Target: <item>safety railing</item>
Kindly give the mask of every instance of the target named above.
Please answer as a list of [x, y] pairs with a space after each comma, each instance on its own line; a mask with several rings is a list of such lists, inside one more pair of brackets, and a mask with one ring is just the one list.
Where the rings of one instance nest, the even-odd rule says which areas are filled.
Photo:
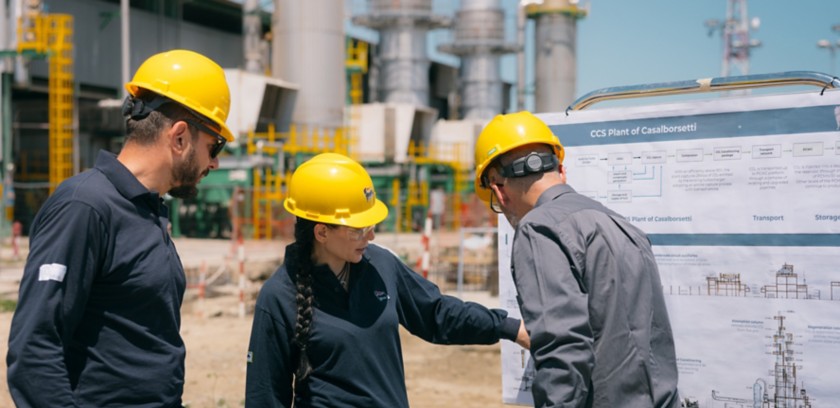
[[840, 87], [840, 80], [836, 77], [822, 73], [810, 71], [790, 71], [786, 72], [710, 78], [670, 82], [613, 87], [604, 88], [587, 93], [576, 100], [566, 109], [567, 113], [573, 110], [582, 110], [596, 103], [612, 100], [684, 94], [711, 92], [720, 92], [770, 87], [803, 85], [821, 87], [823, 91]]

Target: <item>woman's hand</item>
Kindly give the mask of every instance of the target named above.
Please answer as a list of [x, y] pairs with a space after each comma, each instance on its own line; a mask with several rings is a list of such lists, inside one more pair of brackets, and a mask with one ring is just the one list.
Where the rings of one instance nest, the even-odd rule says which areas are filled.
[[525, 349], [530, 349], [530, 339], [529, 335], [524, 326], [524, 321], [520, 320], [520, 326], [515, 342]]

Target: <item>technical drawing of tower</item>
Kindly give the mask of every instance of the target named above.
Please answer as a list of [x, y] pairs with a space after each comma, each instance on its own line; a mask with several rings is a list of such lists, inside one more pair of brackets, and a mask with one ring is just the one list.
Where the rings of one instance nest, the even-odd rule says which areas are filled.
[[793, 333], [788, 332], [784, 322], [786, 317], [780, 314], [772, 317], [778, 322], [777, 330], [772, 336], [772, 342], [769, 353], [775, 357], [774, 367], [769, 374], [773, 376], [772, 397], [768, 391], [768, 384], [760, 377], [752, 386], [753, 395], [752, 399], [721, 396], [715, 390], [711, 391], [712, 399], [723, 403], [725, 408], [812, 408], [811, 400], [804, 387], [798, 385], [798, 372], [802, 367], [796, 364]]
[[786, 318], [782, 315], [778, 315], [773, 318], [778, 321], [778, 328], [773, 337], [774, 342], [772, 354], [776, 356], [776, 360], [773, 373], [775, 380], [774, 386], [773, 405], [766, 405], [766, 407], [773, 408], [811, 408], [810, 400], [805, 389], [797, 386], [797, 370], [802, 367], [796, 365], [794, 355], [794, 347], [793, 334], [787, 331], [784, 322]]
[[794, 266], [786, 263], [776, 272], [774, 285], [766, 285], [761, 288], [761, 292], [768, 298], [784, 298], [807, 299], [819, 299], [819, 293], [809, 295], [808, 290], [808, 286], [804, 282], [804, 277], [802, 285], [799, 282], [799, 277], [797, 273], [794, 273]]

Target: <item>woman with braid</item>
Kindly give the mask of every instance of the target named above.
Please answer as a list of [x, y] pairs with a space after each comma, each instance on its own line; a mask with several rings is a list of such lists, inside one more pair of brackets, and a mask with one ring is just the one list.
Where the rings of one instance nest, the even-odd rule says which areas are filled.
[[529, 340], [520, 321], [506, 317], [506, 311], [491, 309], [441, 294], [437, 287], [414, 272], [390, 251], [372, 243], [375, 225], [387, 217], [388, 209], [376, 196], [370, 176], [361, 165], [342, 155], [325, 152], [299, 166], [292, 177], [284, 208], [296, 217], [295, 242], [287, 246], [284, 263], [262, 288], [257, 301], [248, 355], [245, 407], [408, 407], [398, 326], [402, 325], [413, 334], [436, 344], [492, 344], [502, 339], [514, 340], [527, 349]]

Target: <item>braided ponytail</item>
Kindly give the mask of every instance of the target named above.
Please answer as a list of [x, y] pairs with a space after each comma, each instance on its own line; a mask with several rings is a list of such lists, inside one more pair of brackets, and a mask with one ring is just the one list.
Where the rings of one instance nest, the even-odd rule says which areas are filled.
[[296, 387], [303, 380], [307, 378], [311, 371], [311, 367], [308, 357], [307, 352], [313, 313], [312, 271], [314, 266], [311, 259], [314, 243], [314, 232], [315, 222], [298, 217], [295, 224], [295, 234], [294, 256], [290, 257], [290, 265], [296, 276], [296, 293], [297, 312], [294, 342], [299, 350], [300, 358], [295, 376]]

